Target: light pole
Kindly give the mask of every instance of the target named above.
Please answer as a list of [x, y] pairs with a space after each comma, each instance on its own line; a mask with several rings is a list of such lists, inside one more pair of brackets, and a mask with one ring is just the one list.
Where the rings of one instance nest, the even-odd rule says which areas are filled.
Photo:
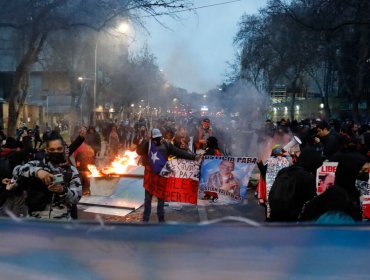
[[[78, 81], [82, 82], [85, 81], [94, 81], [94, 107], [93, 111], [94, 113], [93, 122], [94, 127], [95, 125], [95, 112], [96, 108], [95, 93], [95, 87], [96, 79], [89, 78], [83, 77], [79, 76], [81, 77], [78, 77]], [[80, 101], [80, 108], [81, 120], [81, 124], [83, 124], [83, 109], [82, 100], [84, 93], [85, 89], [85, 85], [83, 83], [82, 86], [82, 91]]]
[[98, 38], [97, 38], [95, 46], [94, 61], [94, 77], [93, 94], [93, 126], [97, 125], [96, 124], [96, 99], [97, 81], [97, 56], [98, 42]]
[[47, 95], [46, 98], [46, 123], [49, 123], [49, 119], [48, 121], [49, 117], [49, 95]]
[[[95, 127], [96, 123], [96, 110], [97, 106], [96, 102], [97, 88], [97, 58], [99, 39], [99, 33], [96, 39], [94, 54], [94, 77], [93, 82], [94, 80], [93, 89], [93, 107], [94, 105], [93, 111], [94, 115], [93, 116], [93, 124]], [[127, 22], [125, 21], [123, 22], [117, 26], [116, 30], [117, 30], [119, 33], [128, 35], [127, 34], [130, 30], [130, 24]]]

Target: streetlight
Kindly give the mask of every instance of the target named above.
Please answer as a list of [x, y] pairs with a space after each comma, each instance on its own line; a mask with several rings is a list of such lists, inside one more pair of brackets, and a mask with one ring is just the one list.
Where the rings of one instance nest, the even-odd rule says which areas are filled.
[[118, 28], [117, 28], [120, 33], [124, 33], [125, 34], [129, 32], [130, 30], [130, 24], [127, 22], [121, 22], [123, 23], [119, 24]]
[[[94, 127], [96, 124], [96, 111], [95, 113], [96, 107], [96, 103], [97, 83], [97, 53], [98, 49], [99, 37], [97, 36], [94, 53], [94, 75], [93, 98], [93, 102], [94, 110], [93, 123]], [[130, 28], [130, 26], [128, 22], [123, 22], [117, 26], [119, 27], [115, 28], [117, 29], [119, 33], [125, 34], [129, 32]]]
[[78, 76], [78, 81], [82, 81], [80, 82], [87, 80], [91, 81], [95, 80], [92, 78], [88, 78], [80, 76], [79, 78]]
[[[80, 110], [81, 120], [81, 124], [83, 124], [83, 105], [82, 98], [84, 94], [84, 91], [85, 87], [83, 84], [82, 89], [82, 90], [80, 105]], [[88, 81], [94, 81], [94, 79], [85, 77], [79, 76], [78, 79], [79, 82]], [[94, 118], [92, 119], [95, 119], [95, 111], [96, 105], [94, 105]]]

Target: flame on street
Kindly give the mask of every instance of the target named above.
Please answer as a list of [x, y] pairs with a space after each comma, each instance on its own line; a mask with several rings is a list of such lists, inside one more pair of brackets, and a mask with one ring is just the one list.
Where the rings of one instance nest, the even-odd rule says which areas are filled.
[[90, 173], [90, 177], [101, 177], [102, 175], [98, 169], [97, 169], [95, 165], [90, 165], [89, 163], [88, 168], [91, 174]]
[[106, 167], [105, 167], [100, 170], [94, 165], [88, 165], [88, 168], [91, 174], [90, 177], [100, 177], [108, 175], [120, 175], [125, 174], [129, 166], [137, 166], [137, 160], [138, 156], [136, 152], [127, 150], [124, 154], [125, 155], [117, 156], [115, 159], [111, 164], [110, 166]]

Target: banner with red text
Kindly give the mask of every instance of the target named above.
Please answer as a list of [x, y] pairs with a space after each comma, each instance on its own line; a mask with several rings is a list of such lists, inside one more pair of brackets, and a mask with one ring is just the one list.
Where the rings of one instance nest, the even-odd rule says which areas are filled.
[[335, 174], [338, 163], [336, 162], [324, 162], [322, 166], [317, 169], [316, 177], [317, 195], [321, 194], [327, 189], [333, 186], [334, 186], [335, 178]]
[[150, 167], [146, 166], [144, 177], [144, 186], [152, 195], [169, 202], [176, 202], [197, 204], [197, 199], [199, 183], [199, 164], [194, 161], [179, 159], [173, 159], [166, 163], [159, 175], [151, 171]]

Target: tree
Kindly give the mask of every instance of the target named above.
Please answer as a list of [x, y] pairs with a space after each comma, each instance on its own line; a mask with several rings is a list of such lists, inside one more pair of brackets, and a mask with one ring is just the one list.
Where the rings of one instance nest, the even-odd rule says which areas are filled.
[[[90, 91], [86, 96], [91, 96], [92, 88], [92, 81], [78, 80], [77, 77], [93, 77], [92, 73], [90, 73], [93, 68], [94, 46], [93, 39], [96, 37], [93, 31], [85, 30], [81, 36], [81, 30], [72, 29], [74, 30], [62, 30], [54, 33], [49, 36], [39, 57], [38, 62], [41, 66], [44, 73], [44, 89], [52, 92], [60, 90], [58, 86], [58, 78], [61, 77], [64, 79], [63, 84], [68, 84], [67, 91], [71, 94], [70, 113], [71, 119], [76, 120], [79, 116], [83, 93]], [[87, 98], [87, 104], [86, 108], [92, 108], [93, 102], [91, 98]]]
[[38, 60], [48, 38], [54, 33], [61, 30], [80, 29], [90, 29], [99, 31], [114, 24], [121, 17], [129, 17], [137, 11], [143, 11], [153, 16], [161, 14], [167, 14], [180, 8], [189, 7], [189, 0], [97, 0], [93, 1], [75, 0], [0, 0], [0, 27], [5, 28], [11, 28], [23, 38], [23, 45], [24, 49], [19, 59], [19, 62], [16, 68], [9, 98], [9, 111], [8, 134], [14, 136], [19, 115], [20, 109], [23, 105], [27, 95], [28, 83], [28, 77], [32, 67]]
[[370, 6], [368, 1], [351, 0], [347, 1], [305, 0], [284, 1], [280, 0], [271, 0], [265, 9], [255, 16], [244, 16], [241, 21], [239, 32], [236, 36], [235, 42], [242, 48], [240, 77], [251, 81], [258, 89], [263, 88], [268, 92], [277, 81], [286, 83], [291, 90], [291, 109], [294, 105], [294, 90], [297, 86], [297, 80], [301, 83], [309, 78], [313, 80], [322, 96], [328, 118], [331, 114], [328, 99], [329, 95], [333, 93], [334, 82], [338, 80], [338, 91], [342, 96], [346, 96], [352, 104], [352, 116], [357, 121], [359, 117], [358, 103], [365, 98], [369, 99], [370, 82], [369, 47]]
[[[299, 24], [303, 28], [312, 33], [315, 32], [320, 34], [322, 38], [318, 42], [325, 51], [327, 68], [326, 76], [330, 76], [330, 72], [336, 71], [338, 83], [339, 93], [348, 98], [352, 105], [352, 116], [355, 121], [358, 121], [360, 116], [358, 106], [360, 101], [366, 99], [369, 101], [368, 93], [370, 86], [369, 80], [370, 68], [368, 61], [370, 56], [369, 49], [370, 38], [369, 34], [370, 22], [370, 6], [368, 1], [351, 0], [345, 1], [337, 1], [317, 0], [313, 1], [303, 0], [298, 0], [287, 3], [279, 0], [275, 0], [275, 7]], [[324, 87], [328, 87], [327, 83]]]
[[287, 85], [287, 94], [289, 94], [291, 109], [291, 118], [294, 118], [294, 111], [296, 94], [304, 89], [305, 71], [306, 66], [311, 64], [315, 50], [312, 35], [291, 19], [283, 14], [275, 11], [274, 6], [270, 5], [260, 12], [260, 16], [244, 16], [241, 22], [239, 31], [234, 41], [243, 49], [241, 60], [241, 78], [247, 79], [255, 86], [258, 91], [263, 91], [271, 92], [274, 86], [279, 82]]

